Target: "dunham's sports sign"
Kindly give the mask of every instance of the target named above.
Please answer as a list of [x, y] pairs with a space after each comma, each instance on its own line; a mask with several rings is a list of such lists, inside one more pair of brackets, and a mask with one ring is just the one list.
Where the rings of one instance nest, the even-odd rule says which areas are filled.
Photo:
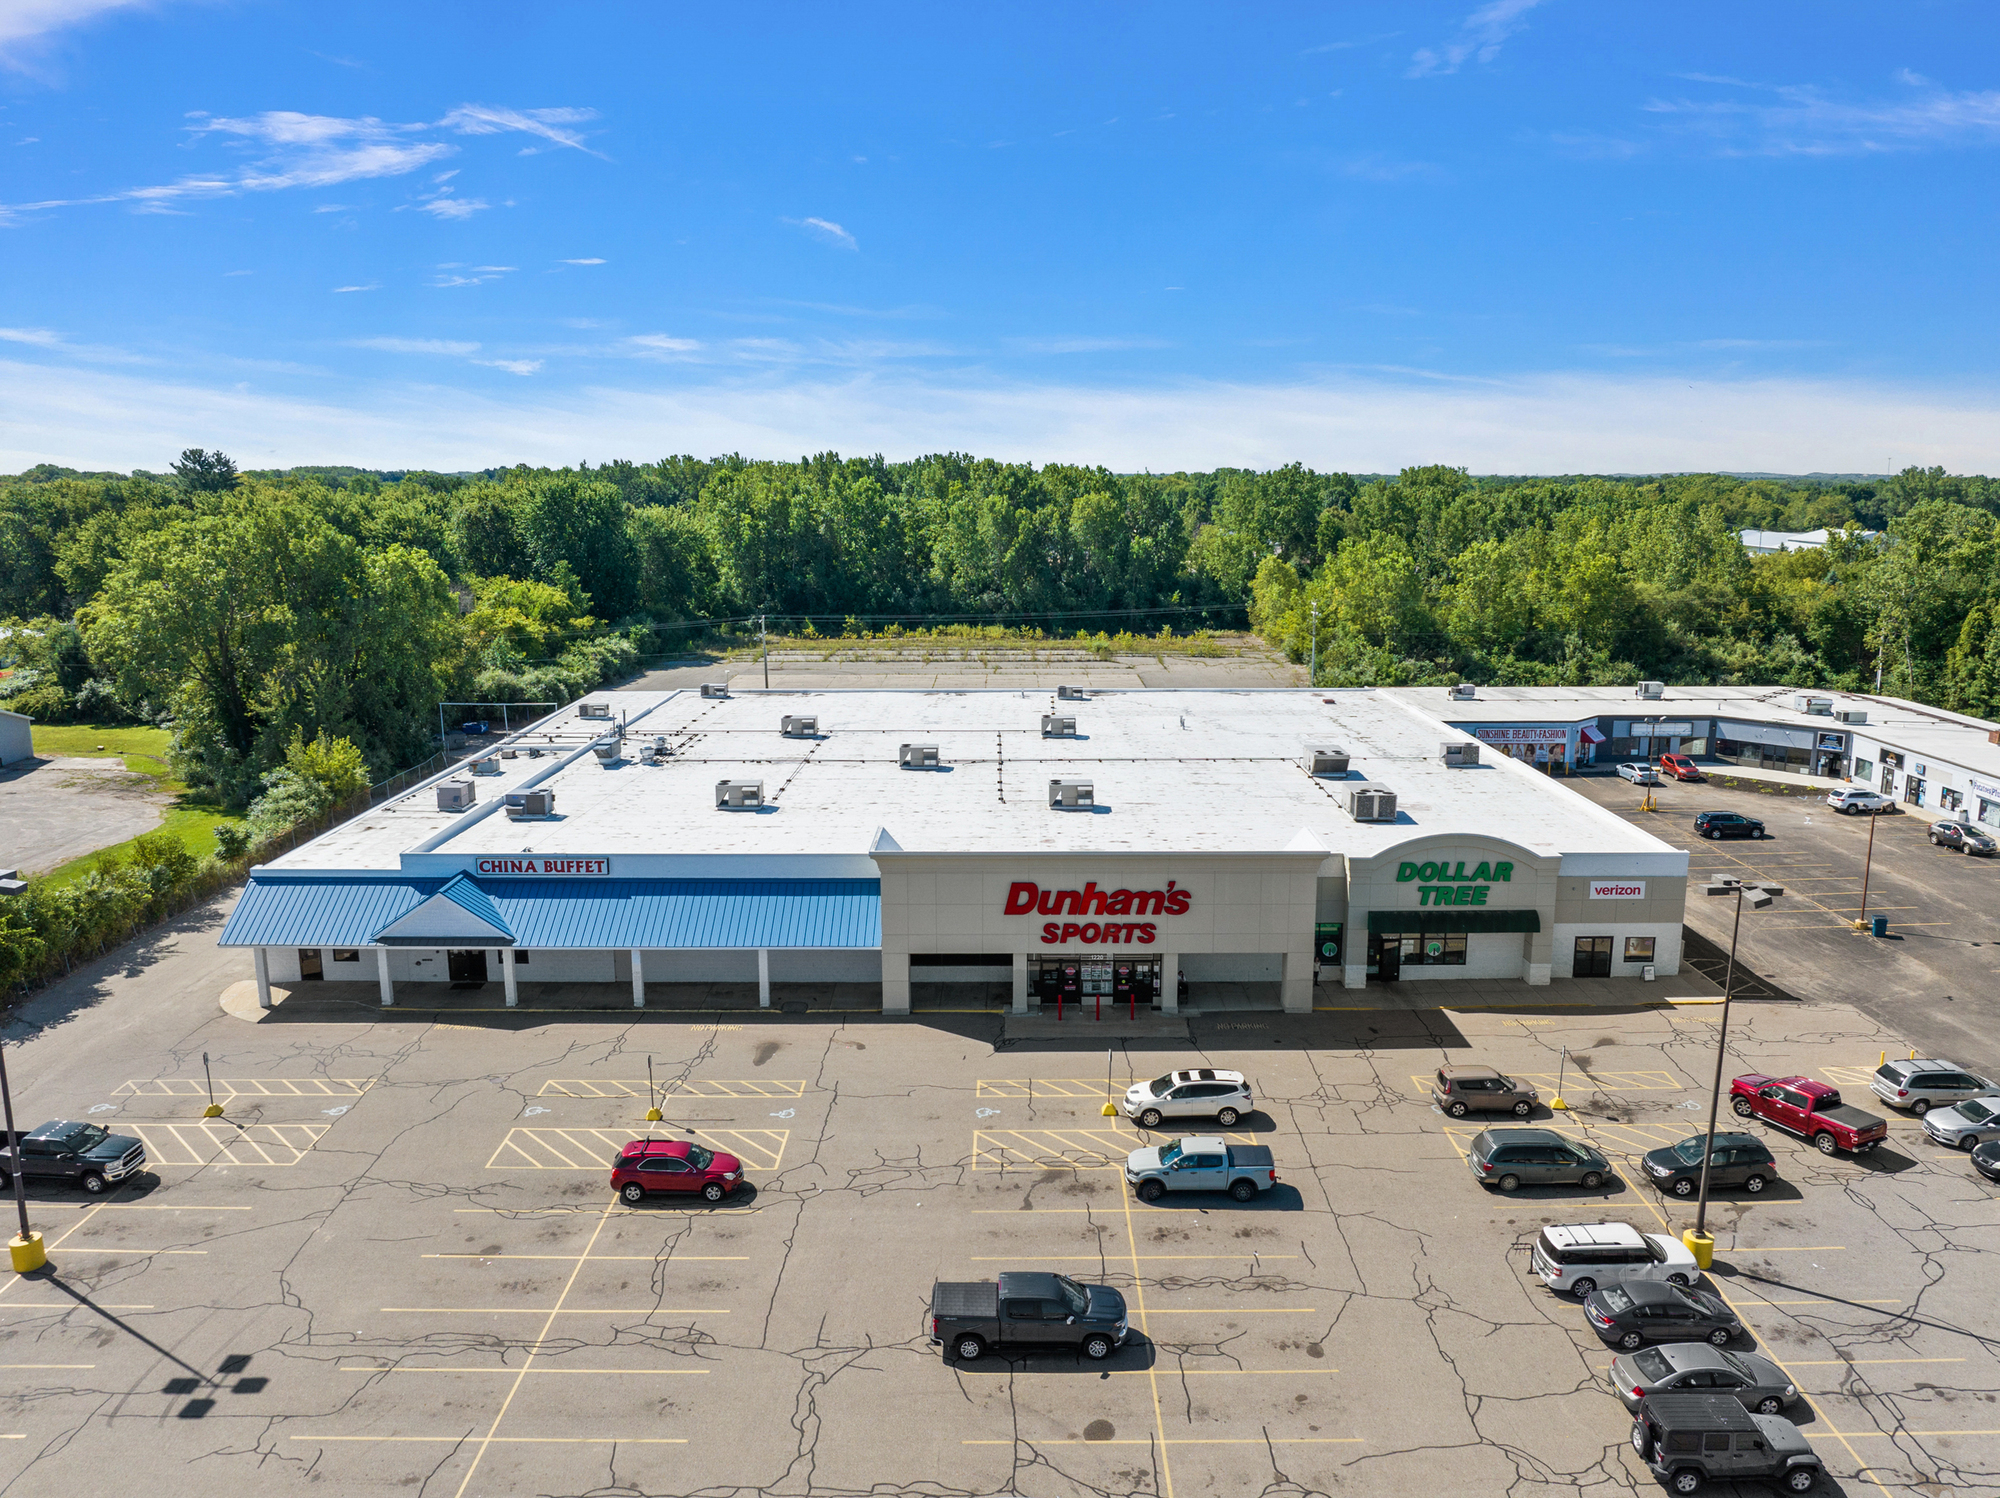
[[490, 876], [565, 877], [603, 877], [609, 875], [609, 858], [605, 857], [516, 856], [477, 859], [475, 874]]
[[[1177, 888], [1177, 881], [1170, 881], [1164, 890], [1135, 891], [1128, 889], [1100, 890], [1093, 880], [1079, 890], [1044, 890], [1032, 882], [1021, 881], [1010, 884], [1004, 908], [1005, 915], [1085, 916], [1182, 915], [1191, 907], [1191, 893]], [[1042, 926], [1041, 943], [1051, 945], [1077, 941], [1089, 944], [1151, 944], [1157, 940], [1157, 922], [1091, 921], [1048, 921]]]

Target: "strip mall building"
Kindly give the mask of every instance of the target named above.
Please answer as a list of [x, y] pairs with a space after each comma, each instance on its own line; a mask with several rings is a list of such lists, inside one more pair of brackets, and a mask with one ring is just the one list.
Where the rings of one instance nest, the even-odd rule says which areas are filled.
[[369, 983], [387, 1005], [415, 984], [497, 983], [513, 1003], [525, 984], [598, 983], [664, 999], [674, 984], [754, 983], [766, 1004], [773, 984], [878, 984], [884, 1012], [901, 1013], [988, 984], [1020, 1011], [1066, 1001], [1310, 1010], [1316, 982], [1358, 989], [1373, 980], [1552, 981], [1678, 972], [1688, 856], [1396, 693], [1363, 691], [756, 691], [599, 694], [493, 746], [482, 760], [388, 802], [253, 872], [221, 942], [252, 951], [261, 986], [337, 979]]

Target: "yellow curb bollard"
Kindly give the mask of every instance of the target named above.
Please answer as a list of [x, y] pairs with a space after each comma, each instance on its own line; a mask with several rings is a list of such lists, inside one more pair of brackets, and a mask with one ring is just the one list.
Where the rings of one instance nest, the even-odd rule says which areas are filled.
[[1102, 1117], [1116, 1117], [1118, 1112], [1116, 1106], [1108, 1100], [1102, 1107], [1100, 1111]]
[[1554, 1111], [1567, 1111], [1567, 1105], [1564, 1099], [1559, 1095], [1550, 1098], [1549, 1107]]
[[1695, 1258], [1698, 1268], [1704, 1271], [1710, 1270], [1713, 1260], [1714, 1240], [1711, 1235], [1697, 1233], [1691, 1228], [1683, 1232], [1682, 1241]]
[[26, 1236], [16, 1235], [10, 1241], [10, 1252], [13, 1270], [23, 1274], [43, 1268], [47, 1261], [42, 1235], [37, 1231], [30, 1231]]
[[204, 1109], [203, 1118], [213, 1118], [222, 1117], [224, 1113], [223, 1105], [216, 1103], [211, 1103]]
[[645, 1115], [646, 1122], [657, 1122], [662, 1121], [663, 1117], [662, 1111], [657, 1108], [650, 1108]]
[[1880, 1054], [1878, 1061], [1878, 1067], [1886, 1064], [1886, 1050], [1883, 1050]]

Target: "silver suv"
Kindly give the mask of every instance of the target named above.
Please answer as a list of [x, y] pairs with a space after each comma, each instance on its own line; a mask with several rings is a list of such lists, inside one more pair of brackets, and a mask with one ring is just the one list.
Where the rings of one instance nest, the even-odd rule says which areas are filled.
[[1974, 1098], [2000, 1097], [2000, 1084], [1966, 1071], [1949, 1061], [1937, 1059], [1890, 1060], [1878, 1068], [1870, 1082], [1872, 1091], [1890, 1105], [1921, 1116], [1934, 1107], [1946, 1107]]
[[1600, 1287], [1636, 1280], [1663, 1280], [1683, 1286], [1694, 1285], [1701, 1275], [1691, 1251], [1678, 1238], [1640, 1232], [1626, 1223], [1610, 1223], [1546, 1226], [1536, 1238], [1531, 1257], [1532, 1267], [1550, 1289], [1583, 1300]]
[[1211, 1118], [1222, 1128], [1232, 1128], [1255, 1108], [1250, 1085], [1241, 1072], [1218, 1069], [1181, 1070], [1129, 1088], [1122, 1102], [1123, 1113], [1147, 1129], [1156, 1128], [1166, 1119]]

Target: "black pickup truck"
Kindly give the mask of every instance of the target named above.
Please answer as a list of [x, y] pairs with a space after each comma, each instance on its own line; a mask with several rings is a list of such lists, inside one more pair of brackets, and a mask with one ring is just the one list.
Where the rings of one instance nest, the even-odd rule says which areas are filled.
[[935, 1282], [928, 1321], [928, 1338], [962, 1361], [973, 1361], [992, 1349], [1007, 1350], [1046, 1346], [1073, 1346], [1095, 1361], [1108, 1357], [1127, 1339], [1127, 1306], [1120, 1292], [1107, 1287], [1081, 1285], [1060, 1274], [1003, 1273], [996, 1282]]

